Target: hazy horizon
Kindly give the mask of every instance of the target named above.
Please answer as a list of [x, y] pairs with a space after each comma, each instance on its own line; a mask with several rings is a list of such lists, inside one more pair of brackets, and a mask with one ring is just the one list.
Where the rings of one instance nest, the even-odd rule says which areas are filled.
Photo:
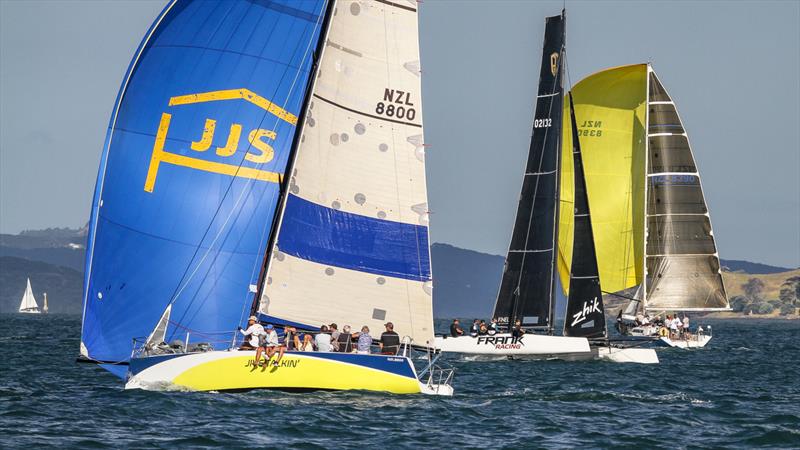
[[[606, 67], [650, 61], [675, 101], [689, 135], [702, 178], [721, 258], [753, 261], [786, 267], [800, 267], [800, 60], [800, 3], [796, 2], [670, 2], [567, 2], [568, 63], [571, 83]], [[125, 70], [146, 29], [166, 3], [162, 0], [106, 2], [78, 1], [46, 1], [16, 2], [0, 0], [0, 232], [15, 234], [24, 229], [83, 226], [87, 222], [97, 168], [110, 113]], [[529, 143], [545, 16], [559, 13], [563, 3], [510, 1], [482, 2], [428, 0], [420, 4], [420, 28], [428, 181], [431, 215], [431, 240], [495, 255], [506, 254]]]

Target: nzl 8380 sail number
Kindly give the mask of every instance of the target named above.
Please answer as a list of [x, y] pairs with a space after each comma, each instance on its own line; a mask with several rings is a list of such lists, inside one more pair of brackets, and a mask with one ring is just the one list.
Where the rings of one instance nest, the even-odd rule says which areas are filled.
[[534, 128], [542, 128], [551, 127], [552, 122], [551, 118], [545, 118], [541, 119], [535, 119], [534, 122]]

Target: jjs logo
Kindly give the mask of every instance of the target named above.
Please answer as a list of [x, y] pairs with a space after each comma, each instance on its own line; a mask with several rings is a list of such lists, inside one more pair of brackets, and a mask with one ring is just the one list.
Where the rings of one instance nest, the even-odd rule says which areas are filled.
[[[281, 181], [281, 174], [235, 164], [227, 164], [165, 151], [164, 147], [173, 114], [163, 112], [157, 133], [144, 188], [148, 192], [153, 192], [160, 164], [166, 163], [195, 169], [213, 173], [277, 183]], [[235, 100], [240, 99], [254, 104], [284, 121], [293, 125], [297, 125], [297, 117], [262, 97], [246, 89], [234, 89], [171, 97], [168, 104], [170, 107], [216, 101]], [[276, 131], [257, 128], [246, 133], [249, 144], [244, 159], [253, 163], [262, 164], [271, 161], [274, 157], [274, 151], [268, 140], [275, 140], [277, 136]], [[242, 124], [231, 123], [225, 146], [215, 148], [214, 153], [221, 157], [232, 157], [237, 151], [243, 130]], [[217, 120], [207, 118], [199, 139], [191, 142], [190, 149], [201, 154], [209, 150], [216, 132]]]

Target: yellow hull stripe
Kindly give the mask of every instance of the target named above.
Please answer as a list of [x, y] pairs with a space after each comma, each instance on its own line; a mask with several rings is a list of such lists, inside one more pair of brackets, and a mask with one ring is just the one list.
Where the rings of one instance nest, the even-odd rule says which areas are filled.
[[219, 359], [199, 364], [184, 371], [173, 380], [173, 384], [200, 391], [240, 389], [271, 388], [301, 388], [343, 390], [363, 390], [382, 391], [394, 393], [421, 393], [419, 383], [416, 379], [339, 361], [297, 356], [285, 354], [280, 367], [252, 367], [252, 357], [240, 356]]

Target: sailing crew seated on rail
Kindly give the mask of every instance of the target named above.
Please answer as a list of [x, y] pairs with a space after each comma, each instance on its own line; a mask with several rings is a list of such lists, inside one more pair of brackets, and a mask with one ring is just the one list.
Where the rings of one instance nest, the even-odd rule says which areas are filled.
[[284, 328], [285, 336], [285, 341], [287, 349], [291, 351], [309, 351], [309, 349], [313, 350], [313, 342], [312, 344], [313, 337], [309, 334], [299, 332], [295, 327], [286, 325]]
[[485, 322], [482, 321], [479, 328], [478, 335], [481, 336], [485, 336], [489, 334], [488, 328]]
[[245, 336], [250, 336], [242, 344], [239, 349], [242, 350], [256, 350], [259, 346], [259, 336], [266, 334], [263, 326], [257, 322], [257, 316], [250, 316], [248, 319], [248, 327], [244, 331], [240, 326], [237, 330]]
[[499, 331], [499, 327], [498, 322], [496, 318], [491, 318], [491, 322], [488, 326], [488, 334], [490, 335], [494, 335]]
[[332, 338], [328, 326], [322, 325], [319, 333], [315, 336], [314, 341], [315, 346], [318, 352], [332, 352]]
[[381, 354], [390, 355], [395, 355], [399, 352], [400, 342], [399, 334], [394, 331], [392, 321], [385, 324], [385, 330], [381, 335], [379, 343]]
[[450, 336], [453, 337], [458, 337], [464, 335], [464, 331], [463, 330], [460, 326], [460, 324], [458, 319], [454, 319], [451, 325], [450, 326]]
[[520, 320], [516, 320], [514, 325], [512, 329], [512, 336], [515, 337], [521, 337], [525, 334], [525, 330], [522, 328]]
[[261, 353], [265, 353], [267, 365], [272, 357], [276, 352], [280, 352], [278, 358], [273, 362], [273, 366], [277, 367], [284, 354], [285, 346], [281, 345], [277, 334], [272, 324], [267, 324], [266, 327], [265, 333], [259, 336], [259, 346], [256, 353], [255, 362], [255, 366], [261, 366]]
[[362, 328], [360, 333], [354, 333], [353, 338], [357, 339], [357, 348], [356, 353], [365, 354], [369, 354], [371, 345], [373, 340], [369, 333], [369, 329], [365, 324]]
[[351, 329], [350, 325], [344, 325], [342, 331], [339, 335], [337, 340], [337, 344], [338, 352], [348, 353], [352, 352], [352, 338]]
[[474, 337], [476, 337], [478, 334], [480, 326], [480, 320], [475, 318], [470, 328], [470, 335]]

